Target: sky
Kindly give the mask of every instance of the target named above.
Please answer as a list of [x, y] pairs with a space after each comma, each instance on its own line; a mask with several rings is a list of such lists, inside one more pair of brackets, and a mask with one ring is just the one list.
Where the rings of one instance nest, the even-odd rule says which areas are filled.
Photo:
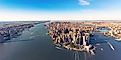
[[121, 0], [0, 0], [0, 21], [7, 20], [121, 20], [121, 3], [120, 5]]

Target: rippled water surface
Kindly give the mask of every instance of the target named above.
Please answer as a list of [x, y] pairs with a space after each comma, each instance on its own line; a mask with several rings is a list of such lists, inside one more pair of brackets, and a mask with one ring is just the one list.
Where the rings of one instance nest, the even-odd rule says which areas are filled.
[[[1, 44], [0, 45], [0, 60], [121, 60], [121, 43], [113, 40], [113, 38], [103, 36], [102, 34], [97, 33], [96, 32], [94, 37], [95, 39], [91, 41], [94, 41], [99, 43], [99, 45], [96, 45], [97, 49], [96, 47], [96, 52], [94, 56], [89, 54], [85, 52], [79, 52], [71, 51], [63, 49], [59, 49], [55, 48], [55, 47], [52, 43], [51, 39], [50, 38], [46, 33], [47, 33], [47, 29], [45, 27], [43, 23], [42, 23], [40, 24], [39, 24], [34, 27], [33, 27], [29, 30], [24, 31], [22, 34], [22, 35], [17, 38], [15, 38], [5, 43]], [[107, 41], [111, 43], [114, 46], [115, 50], [112, 50], [108, 44], [107, 45]]]

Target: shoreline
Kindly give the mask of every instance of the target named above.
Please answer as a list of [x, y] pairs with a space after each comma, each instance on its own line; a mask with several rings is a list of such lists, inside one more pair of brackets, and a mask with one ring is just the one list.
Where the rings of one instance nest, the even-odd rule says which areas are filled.
[[35, 27], [33, 26], [40, 23], [38, 22], [11, 22], [3, 23], [1, 22], [3, 26], [0, 27], [0, 43], [3, 43], [7, 41], [13, 39], [11, 38], [16, 38], [21, 35], [21, 34], [24, 30], [29, 29], [32, 27]]

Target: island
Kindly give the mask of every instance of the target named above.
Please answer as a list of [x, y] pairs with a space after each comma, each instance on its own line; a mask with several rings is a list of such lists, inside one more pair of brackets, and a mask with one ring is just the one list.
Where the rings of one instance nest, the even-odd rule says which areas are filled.
[[93, 36], [93, 32], [95, 29], [95, 25], [91, 24], [84, 24], [82, 21], [81, 23], [77, 22], [50, 22], [50, 23], [46, 25], [48, 30], [48, 35], [51, 37], [54, 44], [55, 45], [61, 48], [63, 48], [74, 51], [85, 51], [90, 53], [94, 55], [95, 46], [92, 45], [92, 43], [91, 45], [89, 41], [91, 36], [92, 38]]

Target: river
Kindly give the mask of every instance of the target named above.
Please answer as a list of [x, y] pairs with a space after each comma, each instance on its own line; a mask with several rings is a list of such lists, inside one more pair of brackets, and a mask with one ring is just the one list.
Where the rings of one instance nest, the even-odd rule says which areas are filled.
[[[120, 60], [121, 58], [121, 43], [114, 40], [112, 39], [114, 38], [108, 37], [107, 37], [103, 35], [100, 33], [95, 33], [93, 39], [94, 37], [94, 41], [92, 38], [92, 42], [98, 43], [98, 45], [96, 45], [96, 51], [95, 55], [91, 55], [85, 52], [79, 52], [71, 51], [63, 49], [59, 49], [55, 48], [55, 47], [52, 42], [52, 39], [45, 33], [47, 33], [47, 29], [45, 27], [43, 23], [39, 24], [34, 27], [33, 27], [29, 30], [23, 31], [22, 35], [7, 42], [2, 44], [1, 42], [0, 47], [0, 60]], [[109, 44], [106, 42], [108, 42], [113, 45], [113, 47], [116, 49], [114, 50], [111, 49]]]

